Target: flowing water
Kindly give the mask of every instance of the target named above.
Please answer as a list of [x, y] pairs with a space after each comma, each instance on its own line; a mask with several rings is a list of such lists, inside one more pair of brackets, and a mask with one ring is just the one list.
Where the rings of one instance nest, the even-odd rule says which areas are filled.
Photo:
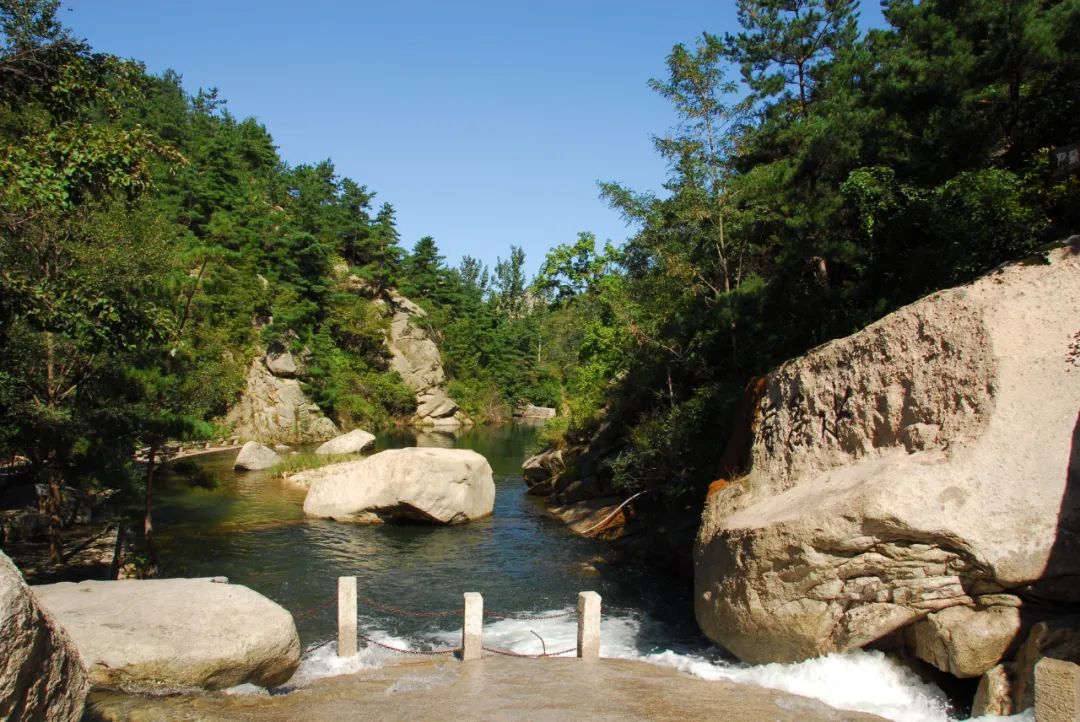
[[[292, 488], [268, 472], [233, 472], [234, 450], [194, 457], [163, 477], [154, 512], [159, 543], [169, 576], [225, 576], [278, 602], [294, 614], [306, 655], [291, 685], [301, 685], [319, 677], [387, 663], [395, 654], [370, 644], [347, 663], [337, 659], [333, 651], [336, 622], [336, 586], [338, 576], [358, 577], [360, 633], [389, 646], [421, 650], [459, 644], [461, 617], [416, 617], [388, 611], [384, 607], [423, 612], [459, 609], [463, 592], [482, 592], [486, 610], [509, 613], [549, 614], [574, 610], [578, 591], [595, 590], [603, 597], [602, 655], [643, 659], [709, 679], [726, 679], [768, 686], [818, 698], [837, 707], [865, 711], [900, 720], [945, 720], [950, 714], [945, 695], [879, 653], [836, 655], [795, 665], [744, 666], [727, 660], [700, 635], [693, 620], [690, 585], [676, 578], [607, 562], [608, 545], [578, 537], [544, 514], [541, 500], [527, 496], [519, 470], [537, 431], [526, 425], [470, 429], [457, 436], [398, 432], [379, 436], [376, 449], [439, 444], [473, 449], [486, 457], [493, 468], [497, 492], [492, 517], [460, 526], [383, 525], [368, 526], [305, 518], [302, 509], [305, 491]], [[536, 620], [491, 618], [485, 622], [485, 645], [531, 654], [573, 648], [577, 637], [575, 617]]]

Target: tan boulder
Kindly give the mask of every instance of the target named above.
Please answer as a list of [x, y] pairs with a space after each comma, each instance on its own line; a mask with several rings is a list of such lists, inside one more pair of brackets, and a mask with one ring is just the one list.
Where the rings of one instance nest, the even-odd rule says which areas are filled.
[[81, 719], [90, 683], [82, 660], [71, 638], [47, 610], [40, 605], [15, 566], [7, 556], [0, 551], [0, 719], [51, 722], [74, 722]]
[[[1080, 498], [1065, 491], [1080, 481], [1080, 373], [1070, 355], [1080, 316], [1080, 254], [1075, 244], [1048, 251], [1047, 262], [1005, 266], [971, 284], [932, 295], [895, 312], [853, 336], [833, 341], [779, 367], [766, 377], [753, 407], [748, 473], [709, 495], [695, 552], [695, 610], [700, 627], [711, 638], [748, 662], [793, 661], [867, 645], [950, 607], [967, 607], [976, 615], [1002, 615], [988, 620], [963, 612], [936, 617], [922, 634], [924, 654], [946, 666], [972, 674], [995, 663], [993, 649], [1004, 650], [1012, 613], [977, 607], [977, 598], [1013, 590], [1033, 593], [1051, 605], [1080, 603], [1080, 548]], [[962, 652], [956, 642], [973, 643], [980, 629], [993, 629], [988, 643]], [[942, 648], [927, 638], [954, 640]]]
[[435, 448], [407, 448], [384, 451], [362, 460], [334, 464], [293, 476], [293, 483], [310, 487], [304, 505], [305, 514], [312, 516], [368, 523], [388, 521], [416, 521], [441, 524], [457, 524], [489, 516], [493, 509], [495, 490], [491, 467], [483, 456], [471, 450]]
[[240, 450], [234, 462], [234, 469], [245, 471], [255, 471], [267, 469], [281, 463], [281, 457], [272, 449], [255, 441], [248, 441]]
[[1080, 719], [1080, 665], [1071, 662], [1044, 657], [1035, 667], [1035, 722], [1074, 722]]
[[94, 685], [142, 691], [163, 691], [193, 688], [220, 689], [246, 683], [269, 687], [287, 682], [299, 664], [300, 644], [290, 612], [249, 588], [208, 579], [151, 579], [49, 584], [33, 588], [42, 605], [67, 629], [88, 667]]
[[996, 666], [1012, 648], [1018, 646], [1021, 627], [1020, 609], [1015, 606], [994, 606], [987, 609], [976, 609], [964, 606], [953, 606], [931, 614], [906, 629], [909, 645], [917, 656], [941, 670], [961, 678], [979, 677]]
[[323, 443], [314, 452], [319, 455], [351, 454], [360, 453], [374, 446], [376, 439], [374, 435], [361, 429], [356, 429]]
[[1011, 681], [1006, 667], [999, 664], [987, 671], [981, 676], [977, 689], [972, 707], [972, 717], [995, 716], [1009, 716], [1014, 712], [1011, 697]]

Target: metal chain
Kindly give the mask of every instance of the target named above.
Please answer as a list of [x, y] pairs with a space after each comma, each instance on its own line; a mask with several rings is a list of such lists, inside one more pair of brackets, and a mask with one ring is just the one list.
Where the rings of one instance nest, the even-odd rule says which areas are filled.
[[460, 647], [429, 650], [414, 650], [404, 649], [385, 644], [358, 632], [357, 637], [362, 640], [374, 645], [393, 652], [409, 655], [426, 655], [430, 656], [439, 655], [452, 654], [458, 652]]
[[333, 596], [323, 603], [307, 610], [293, 615], [294, 619], [302, 619], [313, 615], [320, 611], [329, 607], [337, 602], [337, 597]]
[[358, 594], [357, 601], [381, 611], [409, 617], [425, 618], [446, 617], [463, 614], [464, 607], [460, 607], [455, 609], [439, 611], [413, 611], [382, 604], [372, 599], [359, 595]]
[[519, 613], [513, 612], [507, 613], [491, 611], [484, 611], [484, 616], [499, 619], [528, 620], [546, 620], [570, 617], [578, 614], [577, 609], [572, 611], [540, 615], [525, 613]]
[[576, 652], [577, 648], [575, 647], [554, 652], [535, 654], [521, 653], [503, 649], [489, 647], [483, 646], [483, 650], [497, 655], [521, 658], [539, 658], [559, 656], [573, 652]]

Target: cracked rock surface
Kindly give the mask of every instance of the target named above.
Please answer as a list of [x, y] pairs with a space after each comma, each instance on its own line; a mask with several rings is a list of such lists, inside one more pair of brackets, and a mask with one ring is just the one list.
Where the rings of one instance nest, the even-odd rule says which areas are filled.
[[1015, 609], [1026, 594], [1063, 607], [1080, 601], [1080, 431], [1080, 370], [1069, 358], [1070, 341], [1080, 329], [1080, 247], [1074, 242], [1048, 252], [1048, 263], [1007, 265], [970, 284], [934, 294], [897, 311], [856, 334], [822, 346], [770, 372], [754, 411], [747, 475], [719, 486], [706, 502], [695, 554], [695, 610], [700, 626], [709, 637], [748, 662], [793, 661], [861, 647], [903, 630], [901, 637], [920, 657], [957, 676], [978, 676], [994, 666], [1020, 633]]

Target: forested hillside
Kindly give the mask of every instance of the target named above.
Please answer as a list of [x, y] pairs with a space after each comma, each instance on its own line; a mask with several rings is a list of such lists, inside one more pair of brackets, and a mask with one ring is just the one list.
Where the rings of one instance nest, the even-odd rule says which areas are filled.
[[605, 260], [616, 270], [586, 292], [594, 306], [585, 330], [581, 369], [592, 382], [573, 391], [571, 442], [609, 449], [598, 471], [602, 485], [624, 493], [651, 491], [637, 505], [642, 512], [696, 508], [711, 480], [741, 473], [739, 454], [724, 457], [746, 384], [778, 363], [835, 337], [846, 335], [928, 292], [967, 281], [1007, 260], [1020, 259], [1078, 230], [1080, 187], [1075, 159], [1054, 150], [1080, 141], [1080, 4], [1074, 0], [1009, 0], [986, 2], [947, 0], [889, 0], [882, 5], [889, 27], [859, 34], [855, 0], [738, 0], [740, 28], [674, 47], [667, 60], [668, 74], [651, 86], [671, 103], [681, 122], [654, 144], [671, 169], [662, 195], [638, 192], [615, 183], [603, 183], [604, 196], [641, 230]]
[[239, 393], [251, 358], [271, 347], [289, 348], [303, 360], [301, 382], [323, 411], [343, 427], [379, 427], [411, 415], [415, 398], [389, 368], [379, 298], [392, 287], [422, 305], [440, 346], [452, 396], [478, 421], [499, 421], [524, 401], [561, 408], [545, 435], [551, 443], [576, 445], [603, 436], [602, 485], [627, 494], [650, 490], [638, 507], [655, 511], [698, 505], [710, 480], [740, 472], [724, 454], [747, 382], [781, 361], [856, 329], [934, 289], [954, 285], [1078, 230], [1078, 168], [1053, 150], [1080, 141], [1080, 0], [889, 0], [883, 4], [888, 27], [860, 34], [854, 0], [738, 0], [740, 27], [675, 46], [653, 88], [671, 103], [680, 123], [654, 142], [671, 171], [658, 195], [603, 182], [602, 194], [637, 230], [617, 248], [586, 232], [550, 250], [536, 279], [526, 278], [522, 250], [512, 245], [491, 269], [471, 256], [449, 264], [432, 238], [400, 239], [393, 206], [358, 181], [339, 176], [331, 160], [289, 166], [279, 155], [269, 131], [254, 118], [236, 119], [213, 88], [189, 92], [173, 71], [155, 77], [138, 63], [95, 52], [59, 25], [55, 0], [0, 0], [0, 454], [30, 479], [81, 487], [141, 488], [131, 452], [173, 438], [208, 438]]
[[395, 227], [395, 208], [359, 182], [338, 175], [331, 160], [291, 166], [280, 158], [269, 131], [253, 118], [237, 119], [214, 88], [187, 93], [177, 72], [151, 75], [138, 63], [95, 52], [59, 25], [55, 0], [7, 0], [0, 4], [0, 145], [0, 455], [27, 480], [48, 481], [58, 498], [60, 487], [140, 489], [144, 479], [132, 460], [135, 447], [158, 447], [167, 439], [206, 439], [226, 433], [218, 422], [240, 393], [251, 358], [272, 348], [292, 349], [302, 360], [301, 383], [323, 411], [343, 427], [380, 428], [412, 414], [415, 398], [389, 366], [385, 335], [389, 320], [377, 301], [395, 287], [426, 308], [443, 351], [453, 390], [470, 415], [481, 421], [505, 419], [522, 400], [557, 404], [562, 363], [551, 363], [545, 305], [528, 292], [521, 251], [513, 247], [492, 271], [471, 257], [450, 268], [429, 236], [406, 251]]

